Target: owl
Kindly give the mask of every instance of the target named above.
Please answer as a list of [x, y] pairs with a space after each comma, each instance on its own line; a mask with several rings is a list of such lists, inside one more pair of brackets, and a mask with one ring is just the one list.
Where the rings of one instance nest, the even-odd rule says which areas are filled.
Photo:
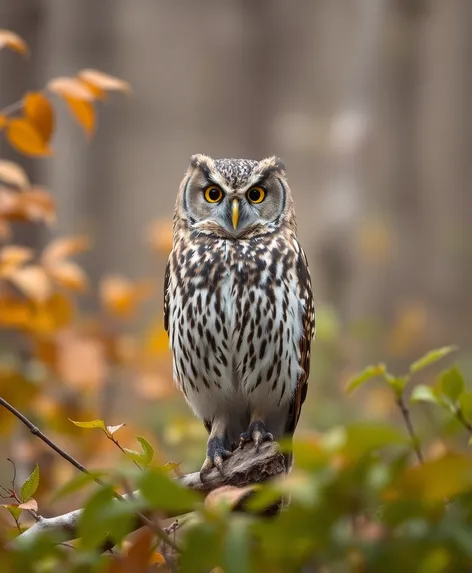
[[[262, 442], [293, 435], [306, 397], [310, 363], [310, 346], [315, 332], [315, 318], [311, 282], [306, 256], [298, 241], [293, 199], [286, 179], [284, 166], [280, 158], [272, 157], [260, 161], [245, 159], [215, 159], [198, 153], [192, 157], [189, 168], [179, 188], [173, 220], [173, 248], [167, 263], [164, 285], [164, 320], [173, 356], [174, 379], [194, 412], [203, 422], [209, 434], [206, 456], [200, 474], [203, 481], [214, 466], [224, 475], [224, 461], [238, 447], [253, 441], [257, 450]], [[286, 457], [286, 470], [290, 470], [291, 456]]]

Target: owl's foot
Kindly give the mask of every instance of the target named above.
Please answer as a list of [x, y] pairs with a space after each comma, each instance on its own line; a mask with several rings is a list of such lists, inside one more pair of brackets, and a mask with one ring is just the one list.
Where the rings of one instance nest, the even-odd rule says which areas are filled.
[[206, 476], [213, 468], [217, 468], [221, 475], [224, 475], [223, 466], [224, 460], [231, 456], [232, 452], [226, 450], [223, 440], [215, 435], [208, 440], [207, 449], [207, 456], [200, 471], [200, 478], [202, 482], [205, 481]]
[[265, 426], [262, 421], [257, 420], [252, 422], [251, 422], [247, 431], [242, 433], [240, 437], [240, 441], [239, 446], [242, 449], [246, 443], [254, 442], [255, 446], [256, 452], [258, 452], [260, 446], [263, 442], [268, 441], [273, 441], [273, 435], [267, 431]]

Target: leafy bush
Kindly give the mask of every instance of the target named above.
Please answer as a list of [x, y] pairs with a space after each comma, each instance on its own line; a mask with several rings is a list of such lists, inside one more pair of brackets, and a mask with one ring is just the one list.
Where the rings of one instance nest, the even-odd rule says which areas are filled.
[[[167, 342], [161, 327], [152, 324], [143, 341], [126, 331], [126, 321], [152, 292], [147, 281], [134, 282], [115, 276], [103, 278], [99, 288], [100, 315], [85, 319], [77, 310], [76, 297], [88, 289], [88, 280], [82, 268], [70, 258], [89, 248], [87, 237], [56, 238], [38, 256], [32, 249], [11, 243], [17, 224], [52, 224], [56, 214], [51, 194], [32, 185], [23, 169], [14, 162], [0, 160], [0, 238], [5, 243], [0, 249], [0, 326], [9, 334], [15, 333], [25, 344], [32, 358], [22, 362], [12, 348], [0, 361], [0, 427], [5, 435], [17, 416], [36, 438], [28, 459], [35, 467], [25, 478], [23, 444], [12, 448], [11, 477], [4, 470], [0, 478], [3, 501], [0, 517], [0, 572], [132, 572], [180, 570], [190, 573], [209, 571], [230, 573], [319, 571], [324, 572], [363, 571], [435, 573], [472, 570], [472, 466], [466, 443], [472, 434], [472, 394], [456, 365], [443, 370], [432, 385], [416, 384], [416, 375], [453, 352], [452, 346], [435, 350], [412, 364], [406, 375], [392, 375], [384, 364], [370, 366], [347, 383], [347, 392], [353, 392], [376, 378], [392, 393], [405, 427], [372, 421], [352, 423], [330, 429], [322, 435], [303, 435], [294, 442], [295, 467], [291, 474], [254, 487], [217, 489], [207, 496], [179, 485], [180, 464], [167, 463], [161, 451], [139, 434], [134, 448], [125, 447], [134, 436], [129, 427], [96, 417], [96, 392], [104, 373], [117, 368], [137, 378], [155, 375], [160, 369], [159, 357]], [[21, 101], [0, 112], [0, 128], [16, 151], [33, 156], [50, 156], [55, 116], [50, 95], [61, 97], [89, 136], [94, 131], [97, 100], [104, 100], [110, 90], [129, 91], [128, 83], [95, 70], [83, 70], [74, 77], [52, 79], [43, 91], [27, 93]], [[420, 402], [438, 410], [461, 431], [459, 448], [439, 433], [425, 443], [416, 432], [412, 415]], [[66, 499], [84, 499], [83, 511], [63, 518], [59, 529], [42, 514], [58, 514]], [[27, 46], [16, 34], [1, 30], [0, 45], [26, 55]], [[86, 468], [67, 452], [72, 445], [84, 460], [92, 450], [100, 459]], [[169, 249], [168, 231], [154, 231], [154, 244], [161, 253]], [[266, 515], [265, 510], [287, 495], [291, 503], [276, 515]], [[107, 465], [108, 445], [121, 453], [122, 462]], [[153, 388], [159, 397], [172, 391], [156, 377]], [[64, 399], [53, 381], [60, 377], [69, 392]], [[60, 467], [44, 454], [54, 450]], [[35, 426], [41, 422], [44, 434]]]

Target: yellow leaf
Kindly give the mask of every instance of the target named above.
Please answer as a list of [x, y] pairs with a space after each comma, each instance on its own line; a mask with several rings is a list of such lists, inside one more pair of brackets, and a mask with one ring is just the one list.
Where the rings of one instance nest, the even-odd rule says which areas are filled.
[[25, 502], [18, 505], [19, 508], [26, 510], [30, 510], [37, 511], [38, 509], [38, 504], [36, 500], [32, 498], [29, 499], [29, 500]]
[[9, 281], [25, 294], [26, 297], [39, 302], [43, 302], [49, 298], [52, 293], [51, 283], [46, 273], [41, 267], [35, 265], [31, 265], [27, 267], [14, 269], [12, 272], [9, 272], [7, 277]]
[[72, 420], [69, 418], [70, 421], [75, 425], [82, 428], [92, 429], [93, 428], [97, 428], [101, 429], [105, 431], [106, 429], [104, 421], [100, 419], [97, 419], [89, 421], [76, 421]]
[[76, 78], [64, 77], [60, 77], [49, 81], [46, 87], [51, 91], [59, 95], [64, 98], [72, 98], [87, 101], [92, 101], [94, 98], [92, 91], [82, 82]]
[[387, 488], [384, 494], [386, 499], [411, 499], [420, 500], [426, 503], [441, 503], [445, 500], [466, 491], [470, 491], [472, 484], [472, 465], [470, 456], [451, 453], [446, 453], [442, 457], [425, 461], [424, 464], [408, 468], [395, 479], [392, 485]]
[[27, 155], [36, 156], [47, 155], [51, 155], [52, 151], [42, 137], [36, 126], [27, 119], [21, 118], [19, 119], [13, 119], [8, 122], [6, 130], [6, 135], [9, 142], [16, 150]]
[[4, 115], [0, 115], [0, 130], [4, 128], [6, 125], [8, 120], [6, 116]]
[[41, 257], [42, 263], [46, 266], [51, 266], [56, 264], [64, 259], [87, 250], [90, 246], [90, 242], [86, 236], [73, 236], [69, 237], [62, 237], [53, 241], [45, 248]]
[[54, 122], [54, 113], [51, 105], [48, 99], [40, 93], [36, 92], [31, 92], [26, 95], [24, 102], [24, 114], [37, 129], [45, 142], [49, 141], [53, 132]]
[[131, 87], [129, 83], [116, 77], [104, 73], [94, 69], [84, 69], [79, 72], [78, 77], [86, 82], [103, 90], [110, 91], [120, 91], [128, 93], [131, 91]]
[[0, 29], [0, 49], [7, 47], [25, 56], [29, 56], [29, 50], [28, 46], [22, 38], [16, 34], [8, 30]]
[[13, 185], [22, 189], [31, 186], [27, 175], [23, 168], [19, 165], [11, 161], [5, 160], [0, 160], [0, 180], [10, 185]]
[[67, 103], [71, 111], [88, 136], [91, 136], [95, 127], [95, 111], [93, 106], [90, 101], [67, 96], [64, 96]]

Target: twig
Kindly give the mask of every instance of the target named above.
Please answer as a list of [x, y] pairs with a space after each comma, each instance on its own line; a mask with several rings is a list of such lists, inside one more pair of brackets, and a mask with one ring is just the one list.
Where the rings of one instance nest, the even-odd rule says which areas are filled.
[[411, 439], [413, 448], [415, 452], [417, 458], [421, 465], [424, 463], [424, 457], [421, 448], [420, 441], [414, 429], [411, 419], [409, 410], [401, 394], [397, 399], [397, 404], [399, 407], [406, 425], [408, 433]]
[[7, 116], [18, 111], [23, 107], [24, 103], [24, 99], [23, 98], [11, 104], [0, 110], [0, 115], [5, 116]]
[[[32, 434], [37, 436], [62, 457], [68, 461], [75, 467], [82, 472], [88, 475], [92, 475], [86, 468], [51, 440], [44, 434], [27, 418], [6, 401], [0, 397], [0, 405], [2, 405], [7, 409], [23, 423], [27, 426]], [[166, 541], [173, 549], [178, 550], [177, 545], [172, 542], [168, 535], [156, 524], [155, 524], [144, 515], [138, 511], [137, 516], [142, 525], [150, 527], [161, 539]], [[104, 482], [95, 476], [92, 476], [93, 480], [100, 486], [106, 486]], [[115, 498], [124, 502], [124, 497], [114, 491]], [[38, 525], [44, 518], [36, 514], [35, 518]]]
[[464, 416], [462, 409], [459, 406], [458, 408], [454, 410], [455, 416], [456, 418], [463, 426], [465, 428], [469, 431], [470, 434], [472, 434], [472, 425]]
[[[7, 401], [0, 397], [0, 404], [8, 410], [25, 425], [26, 425], [32, 434], [36, 436], [70, 463], [77, 469], [82, 472], [90, 475], [90, 472], [81, 464], [51, 440], [44, 434], [33, 423], [10, 404]], [[100, 485], [106, 485], [98, 478], [94, 480]]]

